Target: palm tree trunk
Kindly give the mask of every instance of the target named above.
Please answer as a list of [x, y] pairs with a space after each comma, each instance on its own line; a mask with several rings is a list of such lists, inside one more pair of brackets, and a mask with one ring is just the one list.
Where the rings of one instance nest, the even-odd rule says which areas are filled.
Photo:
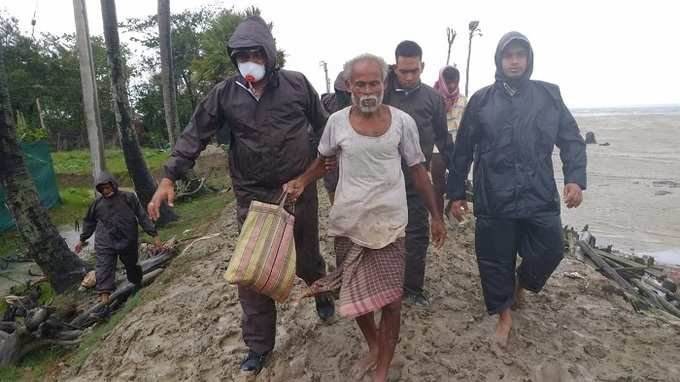
[[179, 124], [177, 112], [176, 90], [174, 72], [171, 38], [170, 11], [169, 0], [158, 0], [158, 12], [159, 38], [161, 65], [161, 74], [164, 108], [167, 131], [170, 144], [174, 146], [175, 141], [179, 134]]
[[[145, 161], [134, 129], [132, 128], [130, 106], [128, 95], [127, 82], [124, 72], [120, 49], [115, 2], [114, 0], [101, 0], [101, 6], [104, 34], [107, 52], [107, 56], [111, 72], [111, 90], [117, 127], [119, 134], [120, 142], [128, 172], [133, 183], [137, 195], [143, 206], [147, 205], [152, 197], [157, 185], [150, 172]], [[161, 215], [156, 224], [162, 225], [178, 218], [165, 204], [161, 208]]]
[[40, 203], [36, 188], [26, 166], [24, 157], [16, 137], [16, 127], [12, 116], [4, 60], [4, 47], [0, 45], [0, 164], [0, 183], [6, 190], [6, 203], [23, 241], [28, 249], [29, 256], [36, 262], [48, 279], [54, 291], [59, 294], [79, 283], [87, 272], [87, 265], [76, 255], [70, 251], [66, 243], [52, 223], [46, 210]]

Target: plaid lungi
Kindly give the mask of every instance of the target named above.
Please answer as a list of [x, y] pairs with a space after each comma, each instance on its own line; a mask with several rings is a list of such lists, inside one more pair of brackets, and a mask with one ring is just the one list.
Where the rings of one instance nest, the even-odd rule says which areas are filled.
[[400, 238], [396, 241], [381, 249], [369, 249], [355, 244], [347, 237], [335, 237], [335, 251], [338, 267], [334, 272], [314, 282], [308, 295], [315, 295], [339, 291], [339, 304], [338, 313], [343, 317], [352, 318], [376, 311], [390, 303], [401, 299], [403, 291], [404, 273], [404, 239]]

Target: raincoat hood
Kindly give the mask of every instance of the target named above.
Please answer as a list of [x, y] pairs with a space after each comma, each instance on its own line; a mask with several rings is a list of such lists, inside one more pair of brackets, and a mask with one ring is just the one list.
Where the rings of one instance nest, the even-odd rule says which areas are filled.
[[495, 63], [496, 67], [495, 80], [502, 82], [508, 82], [507, 78], [504, 74], [502, 68], [502, 52], [511, 42], [516, 41], [524, 42], [528, 47], [529, 52], [527, 69], [523, 75], [519, 80], [520, 84], [530, 79], [533, 69], [534, 54], [530, 43], [526, 36], [518, 32], [514, 31], [505, 34], [499, 41], [495, 54]]
[[113, 191], [115, 194], [118, 190], [118, 184], [115, 178], [109, 173], [105, 171], [103, 171], [97, 178], [94, 183], [94, 187], [99, 191], [99, 187], [104, 184], [109, 183], [113, 186]]
[[260, 16], [250, 16], [238, 25], [231, 37], [228, 43], [227, 51], [235, 67], [239, 66], [232, 54], [234, 50], [241, 48], [248, 48], [259, 47], [264, 50], [266, 58], [266, 76], [274, 72], [277, 65], [277, 55], [275, 41], [267, 24]]
[[334, 84], [334, 90], [337, 92], [344, 92], [348, 93], [351, 92], [347, 89], [342, 70], [337, 76], [335, 81]]

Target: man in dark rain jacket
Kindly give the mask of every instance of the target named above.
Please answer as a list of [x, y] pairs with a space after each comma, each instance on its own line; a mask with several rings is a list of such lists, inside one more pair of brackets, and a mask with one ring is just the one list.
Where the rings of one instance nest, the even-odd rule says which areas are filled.
[[[148, 208], [153, 219], [157, 218], [159, 204], [167, 200], [172, 206], [174, 182], [185, 174], [219, 128], [226, 125], [230, 128], [231, 142], [229, 154], [230, 174], [237, 202], [237, 215], [240, 226], [244, 223], [251, 201], [275, 203], [282, 194], [284, 184], [303, 173], [314, 157], [308, 129], [311, 124], [313, 133], [320, 136], [327, 119], [316, 92], [306, 78], [300, 73], [277, 68], [275, 42], [267, 24], [257, 15], [244, 20], [236, 29], [228, 42], [228, 52], [240, 72], [216, 85], [195, 110], [190, 126], [183, 133], [176, 143], [171, 157], [165, 166], [165, 175]], [[242, 325], [243, 338], [250, 351], [241, 365], [241, 371], [258, 374], [275, 343], [276, 321], [277, 312], [274, 300], [250, 289], [238, 286], [238, 295], [243, 310]], [[325, 275], [325, 263], [319, 252], [318, 231], [318, 204], [316, 187], [310, 185], [297, 201], [294, 211], [295, 215], [294, 237], [297, 255], [297, 274], [309, 285]], [[316, 299], [317, 312], [323, 320], [334, 314], [333, 301], [326, 296]]]
[[[399, 43], [395, 51], [396, 63], [389, 72], [384, 97], [384, 103], [397, 108], [409, 114], [416, 122], [419, 132], [421, 149], [426, 159], [428, 169], [435, 144], [448, 163], [453, 151], [453, 143], [447, 127], [445, 99], [431, 87], [421, 82], [420, 76], [424, 66], [422, 59], [422, 49], [416, 42], [406, 40]], [[408, 208], [408, 224], [406, 228], [406, 254], [405, 258], [404, 299], [409, 302], [421, 307], [429, 307], [429, 302], [423, 290], [427, 249], [429, 245], [429, 214], [410, 177], [408, 167], [402, 164], [405, 176]]]
[[[474, 211], [476, 218], [476, 252], [486, 306], [489, 314], [500, 314], [495, 336], [500, 344], [505, 346], [512, 323], [510, 308], [523, 302], [524, 290], [539, 292], [563, 257], [562, 230], [560, 216], [560, 200], [553, 173], [552, 154], [556, 144], [560, 150], [565, 184], [563, 198], [567, 208], [578, 207], [582, 200], [582, 192], [586, 187], [586, 148], [575, 120], [563, 102], [558, 86], [545, 82], [530, 80], [533, 67], [533, 51], [527, 38], [520, 33], [510, 32], [500, 39], [495, 56], [496, 72], [495, 83], [476, 92], [469, 101], [457, 134], [454, 158], [454, 175], [448, 189], [452, 213], [460, 221], [467, 208], [465, 200], [465, 181], [474, 159]], [[516, 254], [522, 257], [522, 264], [515, 270]]]
[[95, 233], [95, 262], [96, 290], [99, 294], [102, 305], [102, 311], [98, 312], [98, 316], [104, 316], [109, 313], [108, 306], [110, 294], [116, 289], [115, 278], [117, 257], [121, 259], [125, 267], [128, 281], [135, 285], [135, 290], [141, 289], [142, 275], [142, 270], [138, 264], [138, 224], [142, 227], [145, 232], [154, 238], [156, 249], [159, 250], [163, 247], [154, 225], [134, 193], [127, 192], [118, 190], [117, 181], [109, 174], [103, 171], [95, 182], [95, 187], [100, 194], [90, 206], [83, 220], [82, 232], [80, 236], [80, 241], [75, 248], [76, 253], [80, 252], [90, 237]]

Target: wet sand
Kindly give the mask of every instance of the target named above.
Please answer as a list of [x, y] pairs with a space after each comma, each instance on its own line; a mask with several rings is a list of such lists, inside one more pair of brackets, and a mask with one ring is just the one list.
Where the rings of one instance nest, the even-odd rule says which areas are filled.
[[[668, 263], [680, 264], [680, 113], [676, 114], [630, 115], [623, 114], [592, 116], [575, 114], [583, 135], [590, 131], [594, 132], [599, 143], [609, 142], [610, 146], [588, 145], [588, 189], [585, 193], [583, 205], [575, 210], [562, 209], [563, 223], [579, 227], [589, 224], [600, 245], [613, 244], [615, 248], [640, 254], [655, 254], [659, 252], [658, 260]], [[555, 171], [558, 178], [558, 185], [562, 184], [561, 164], [557, 151], [554, 157]]]
[[[470, 224], [449, 228], [450, 238], [441, 253], [430, 252], [426, 280], [432, 303], [430, 311], [407, 306], [403, 308], [401, 333], [390, 375], [390, 381], [527, 381], [539, 382], [558, 381], [680, 381], [680, 323], [670, 323], [658, 317], [635, 313], [605, 278], [595, 271], [572, 259], [564, 260], [541, 294], [528, 296], [526, 309], [514, 314], [516, 329], [510, 334], [508, 351], [498, 349], [490, 339], [496, 320], [485, 313], [473, 247], [473, 228]], [[304, 284], [298, 279], [289, 301], [279, 305], [277, 344], [271, 360], [257, 378], [248, 378], [238, 372], [238, 367], [247, 350], [241, 339], [240, 324], [241, 311], [235, 287], [226, 285], [222, 278], [235, 243], [236, 229], [233, 205], [226, 207], [222, 216], [212, 227], [213, 232], [224, 232], [219, 237], [199, 243], [182, 257], [177, 258], [161, 277], [141, 293], [157, 297], [129, 313], [107, 337], [103, 345], [92, 352], [81, 368], [66, 366], [58, 380], [71, 381], [180, 381], [370, 381], [369, 376], [356, 380], [349, 372], [366, 350], [359, 330], [353, 321], [337, 318], [325, 324], [317, 319], [312, 300], [300, 298], [305, 291]], [[325, 234], [327, 202], [321, 191], [321, 234]], [[330, 241], [322, 236], [321, 249], [328, 263], [334, 263], [329, 251]], [[582, 278], [567, 277], [576, 271]]]

